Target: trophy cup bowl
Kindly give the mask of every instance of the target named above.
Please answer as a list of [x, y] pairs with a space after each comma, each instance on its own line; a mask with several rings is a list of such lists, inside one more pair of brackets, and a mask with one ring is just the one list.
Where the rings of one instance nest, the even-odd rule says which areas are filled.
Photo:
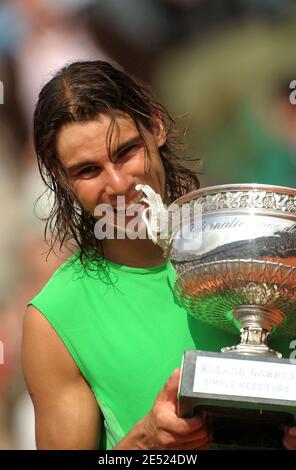
[[[157, 195], [147, 186], [137, 185], [147, 197], [143, 200], [149, 205], [143, 215], [150, 238], [161, 246], [176, 271], [175, 295], [190, 314], [202, 321], [231, 333], [241, 333], [241, 342], [231, 347], [223, 347], [219, 353], [200, 351], [186, 351], [183, 358], [179, 395], [179, 415], [183, 417], [192, 416], [197, 408], [207, 408], [213, 424], [215, 443], [236, 448], [238, 435], [242, 434], [241, 448], [281, 448], [279, 424], [291, 424], [295, 421], [296, 409], [296, 361], [281, 358], [281, 353], [268, 347], [268, 337], [296, 338], [296, 189], [256, 184], [234, 184], [204, 188], [185, 195], [177, 200], [166, 210]], [[255, 429], [260, 430], [263, 440], [249, 443], [247, 433], [254, 434]], [[161, 232], [161, 219], [166, 215], [169, 223], [166, 230]], [[179, 218], [177, 224], [172, 220], [177, 213]]]

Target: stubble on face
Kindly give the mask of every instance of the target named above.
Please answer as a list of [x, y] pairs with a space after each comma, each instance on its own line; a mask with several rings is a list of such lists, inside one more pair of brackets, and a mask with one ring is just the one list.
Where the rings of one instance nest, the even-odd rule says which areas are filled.
[[[148, 184], [163, 197], [165, 196], [165, 177], [163, 164], [159, 153], [160, 139], [157, 133], [147, 131], [143, 126], [138, 130], [130, 117], [117, 116], [115, 121], [111, 120], [109, 116], [102, 115], [98, 120], [70, 124], [61, 129], [57, 137], [57, 149], [60, 160], [67, 173], [69, 182], [80, 204], [89, 212], [95, 208], [98, 203], [113, 203], [117, 195], [129, 196], [135, 189], [136, 184]], [[128, 150], [118, 155], [118, 149], [123, 147], [130, 139], [137, 139], [141, 143], [136, 150]], [[80, 175], [78, 171], [73, 172], [71, 168], [83, 163], [93, 165], [90, 175]], [[114, 177], [128, 179], [125, 185], [120, 186]], [[81, 172], [88, 172], [86, 168]], [[114, 165], [115, 172], [111, 166]]]

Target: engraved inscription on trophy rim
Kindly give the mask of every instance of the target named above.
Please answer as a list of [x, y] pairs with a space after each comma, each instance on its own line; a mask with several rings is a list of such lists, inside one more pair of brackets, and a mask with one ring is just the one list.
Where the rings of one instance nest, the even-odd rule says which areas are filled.
[[[247, 229], [250, 227], [248, 219], [244, 219], [241, 217], [236, 217], [232, 216], [229, 220], [225, 218], [219, 221], [215, 221], [206, 219], [202, 221], [202, 225], [201, 227], [203, 232], [211, 231], [215, 231], [221, 229], [236, 229], [238, 228]], [[295, 231], [295, 225], [289, 225], [283, 226], [285, 225], [279, 223], [275, 223], [275, 219], [269, 219], [269, 218], [263, 221], [260, 221], [260, 230], [268, 229], [272, 229], [274, 232], [278, 231], [285, 232], [289, 233]]]
[[223, 209], [254, 209], [268, 211], [296, 214], [296, 195], [283, 194], [273, 191], [245, 190], [240, 191], [226, 191], [214, 194], [206, 194], [198, 198], [196, 202], [201, 205], [203, 211], [207, 212], [210, 211], [215, 211]]

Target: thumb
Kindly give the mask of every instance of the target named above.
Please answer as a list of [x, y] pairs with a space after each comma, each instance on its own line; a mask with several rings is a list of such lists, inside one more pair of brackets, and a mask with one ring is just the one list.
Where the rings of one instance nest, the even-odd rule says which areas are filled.
[[173, 373], [166, 382], [163, 388], [160, 392], [158, 396], [159, 400], [163, 402], [170, 402], [176, 405], [177, 403], [177, 394], [179, 385], [180, 375], [180, 369], [178, 368], [179, 369], [175, 369]]

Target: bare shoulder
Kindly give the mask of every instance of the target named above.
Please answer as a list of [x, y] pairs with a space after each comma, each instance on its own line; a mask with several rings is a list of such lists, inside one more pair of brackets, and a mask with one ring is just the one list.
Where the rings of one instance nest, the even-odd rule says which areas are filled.
[[22, 364], [25, 381], [34, 405], [35, 413], [37, 448], [42, 449], [94, 449], [97, 445], [100, 428], [100, 411], [95, 397], [91, 389], [65, 345], [55, 330], [39, 310], [30, 304], [25, 314], [23, 325], [22, 350]]
[[56, 376], [61, 374], [65, 377], [77, 378], [81, 376], [81, 372], [61, 339], [54, 329], [41, 312], [31, 304], [26, 311], [23, 323], [22, 357], [23, 363], [25, 363], [26, 368], [33, 372], [36, 367], [39, 373], [42, 367], [46, 367], [47, 373], [54, 370]]

